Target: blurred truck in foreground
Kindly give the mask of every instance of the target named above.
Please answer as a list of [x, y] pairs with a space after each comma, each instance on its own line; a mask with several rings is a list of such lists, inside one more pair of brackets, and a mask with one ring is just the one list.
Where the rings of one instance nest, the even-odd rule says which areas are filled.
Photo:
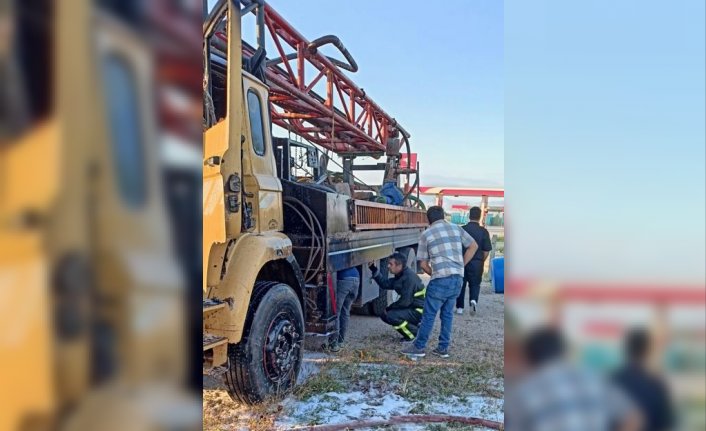
[[152, 51], [145, 41], [146, 29], [134, 21], [134, 2], [32, 0], [3, 3], [0, 13], [0, 56], [2, 112], [0, 123], [0, 365], [2, 370], [0, 430], [81, 429], [201, 429], [199, 398], [185, 389], [188, 361], [184, 302], [187, 279], [177, 257], [165, 191], [153, 96], [155, 91]]

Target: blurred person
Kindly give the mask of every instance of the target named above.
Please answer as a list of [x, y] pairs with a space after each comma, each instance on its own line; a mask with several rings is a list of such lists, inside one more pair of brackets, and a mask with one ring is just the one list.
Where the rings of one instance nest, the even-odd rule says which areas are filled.
[[357, 296], [360, 284], [360, 276], [357, 268], [353, 267], [336, 272], [337, 273], [336, 302], [337, 325], [338, 333], [335, 337], [334, 341], [329, 343], [324, 349], [333, 352], [339, 352], [343, 346], [350, 316], [351, 307]]
[[465, 266], [464, 271], [464, 280], [462, 285], [461, 292], [456, 301], [456, 311], [459, 315], [463, 314], [464, 308], [464, 299], [467, 285], [469, 289], [469, 304], [471, 314], [476, 314], [485, 262], [487, 260], [489, 253], [492, 249], [492, 245], [489, 232], [486, 228], [480, 225], [480, 221], [482, 213], [481, 208], [474, 206], [469, 211], [469, 222], [463, 228], [475, 241], [479, 246], [472, 258]]
[[523, 354], [523, 341], [520, 326], [517, 318], [510, 310], [506, 310], [504, 318], [504, 350], [503, 354], [504, 360], [504, 373], [505, 385], [509, 386], [511, 384], [524, 376], [526, 372], [526, 365]]
[[441, 329], [438, 346], [431, 353], [444, 358], [449, 357], [448, 350], [450, 346], [455, 302], [460, 292], [463, 281], [464, 266], [469, 262], [479, 247], [472, 237], [460, 227], [446, 221], [443, 208], [439, 206], [431, 206], [426, 213], [430, 226], [422, 233], [418, 246], [418, 257], [422, 270], [432, 277], [427, 287], [421, 323], [417, 336], [411, 345], [401, 351], [411, 357], [424, 357], [426, 345], [433, 328], [436, 316], [440, 311]]
[[388, 258], [387, 266], [389, 273], [394, 275], [393, 279], [385, 277], [372, 262], [369, 267], [378, 286], [384, 290], [393, 290], [401, 297], [387, 307], [385, 313], [380, 316], [382, 320], [400, 333], [403, 341], [410, 341], [416, 337], [424, 306], [426, 289], [421, 279], [411, 268], [407, 267], [407, 259], [402, 253], [396, 252]]
[[546, 327], [535, 330], [526, 338], [523, 347], [524, 358], [528, 366], [528, 373], [507, 391], [505, 417], [507, 430], [540, 431], [601, 431], [605, 430], [636, 431], [641, 429], [641, 417], [633, 405], [621, 392], [607, 381], [570, 363], [565, 357], [565, 342], [558, 329]]
[[626, 363], [613, 374], [613, 381], [637, 405], [646, 421], [640, 430], [647, 431], [662, 431], [672, 429], [675, 424], [675, 417], [667, 385], [662, 378], [649, 370], [648, 363], [652, 345], [650, 336], [647, 330], [640, 328], [629, 331], [625, 338], [624, 344]]

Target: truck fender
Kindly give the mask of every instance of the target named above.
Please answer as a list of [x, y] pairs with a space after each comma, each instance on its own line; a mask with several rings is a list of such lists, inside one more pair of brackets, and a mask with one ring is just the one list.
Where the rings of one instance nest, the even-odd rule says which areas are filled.
[[225, 263], [226, 268], [223, 279], [214, 287], [210, 291], [208, 297], [221, 300], [228, 304], [228, 308], [219, 317], [216, 321], [210, 320], [207, 324], [207, 331], [212, 334], [227, 337], [230, 343], [239, 343], [244, 335], [244, 326], [250, 303], [251, 295], [261, 269], [270, 262], [280, 260], [287, 261], [292, 254], [292, 244], [290, 239], [284, 234], [277, 232], [269, 232], [260, 234], [243, 234], [228, 251]]

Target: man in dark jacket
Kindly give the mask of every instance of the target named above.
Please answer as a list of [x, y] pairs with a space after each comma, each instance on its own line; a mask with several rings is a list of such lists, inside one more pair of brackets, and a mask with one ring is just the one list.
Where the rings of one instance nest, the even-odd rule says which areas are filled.
[[403, 337], [403, 341], [413, 340], [416, 336], [421, 319], [425, 298], [426, 288], [417, 274], [411, 269], [407, 267], [407, 258], [402, 254], [397, 252], [388, 258], [388, 271], [395, 276], [391, 278], [384, 277], [373, 264], [369, 266], [378, 285], [385, 290], [394, 290], [400, 297], [397, 301], [389, 305], [381, 318], [386, 323], [394, 327]]
[[641, 429], [645, 431], [663, 431], [673, 429], [675, 425], [675, 415], [668, 386], [661, 376], [650, 370], [649, 361], [652, 354], [651, 337], [647, 329], [630, 329], [625, 339], [625, 352], [627, 361], [624, 366], [617, 370], [613, 376], [613, 381], [631, 399], [641, 412], [645, 420]]
[[461, 292], [456, 301], [457, 314], [463, 314], [466, 286], [469, 286], [469, 302], [471, 314], [475, 314], [478, 302], [485, 262], [492, 248], [489, 232], [480, 223], [482, 212], [480, 208], [476, 206], [471, 208], [469, 212], [469, 222], [463, 228], [475, 241], [478, 245], [478, 248], [471, 260], [464, 268], [464, 279]]

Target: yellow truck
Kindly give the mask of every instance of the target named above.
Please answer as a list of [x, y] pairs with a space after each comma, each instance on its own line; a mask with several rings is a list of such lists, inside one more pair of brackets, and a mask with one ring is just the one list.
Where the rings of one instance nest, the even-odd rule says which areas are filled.
[[[336, 271], [357, 267], [362, 279], [356, 307], [380, 314], [390, 299], [373, 283], [366, 263], [387, 258], [393, 251], [405, 252], [411, 265], [416, 265], [416, 245], [427, 223], [424, 211], [414, 205], [418, 182], [418, 167], [401, 165], [404, 147], [409, 157], [409, 134], [343, 73], [357, 71], [357, 64], [339, 39], [330, 35], [309, 42], [263, 0], [220, 0], [210, 11], [204, 23], [203, 287], [203, 372], [223, 375], [230, 395], [241, 403], [257, 403], [268, 397], [285, 394], [295, 385], [303, 357], [304, 337], [329, 337], [336, 334]], [[355, 178], [359, 170], [381, 171], [385, 183], [371, 188]], [[243, 40], [240, 23], [247, 17], [255, 20], [256, 38], [254, 45]], [[328, 44], [339, 50], [344, 60], [327, 57], [319, 49]], [[385, 162], [364, 165], [354, 163], [364, 157], [384, 157]], [[334, 174], [327, 166], [335, 161], [333, 155], [340, 157], [342, 171]], [[273, 137], [276, 129], [301, 139]], [[273, 55], [266, 53], [266, 35], [270, 36]]]
[[[161, 179], [152, 96], [153, 91], [151, 57], [138, 28], [90, 0], [37, 0], [5, 2], [0, 10], [0, 52], [2, 112], [0, 136], [0, 390], [0, 430], [111, 429], [201, 429], [200, 402], [182, 391], [186, 370], [186, 349], [184, 333], [184, 281], [175, 259]], [[179, 419], [165, 413], [180, 411]]]

